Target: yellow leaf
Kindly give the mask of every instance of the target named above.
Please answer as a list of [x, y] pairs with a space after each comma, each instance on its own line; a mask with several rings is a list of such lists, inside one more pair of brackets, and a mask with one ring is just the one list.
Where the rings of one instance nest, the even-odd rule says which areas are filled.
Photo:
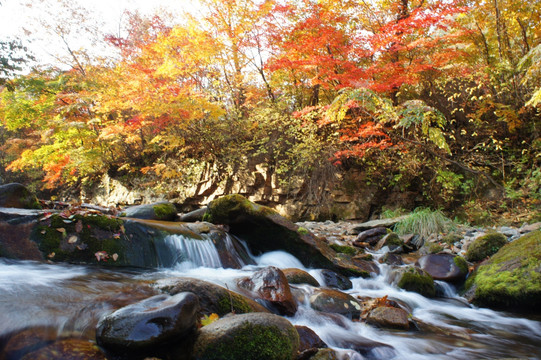
[[72, 236], [68, 239], [68, 243], [73, 244], [73, 243], [77, 242], [78, 239], [77, 236], [74, 235]]
[[212, 313], [212, 314], [208, 316], [206, 315], [205, 314], [201, 321], [202, 326], [205, 326], [210, 324], [219, 319], [219, 317], [216, 313]]

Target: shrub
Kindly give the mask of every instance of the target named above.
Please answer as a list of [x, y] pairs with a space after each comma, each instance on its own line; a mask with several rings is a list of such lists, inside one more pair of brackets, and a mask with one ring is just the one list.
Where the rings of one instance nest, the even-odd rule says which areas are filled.
[[396, 224], [394, 228], [394, 231], [399, 234], [417, 234], [427, 239], [432, 234], [451, 231], [455, 227], [453, 222], [448, 218], [439, 210], [434, 211], [427, 208], [417, 208], [405, 218]]

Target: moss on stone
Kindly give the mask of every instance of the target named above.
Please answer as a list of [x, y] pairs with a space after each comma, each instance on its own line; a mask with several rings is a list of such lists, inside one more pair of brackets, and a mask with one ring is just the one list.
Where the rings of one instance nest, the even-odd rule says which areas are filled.
[[481, 265], [466, 283], [466, 288], [473, 291], [472, 300], [476, 305], [500, 308], [509, 308], [524, 311], [532, 311], [539, 312], [539, 303], [541, 299], [541, 231], [535, 231], [504, 246], [487, 262]]
[[309, 234], [309, 230], [303, 227], [299, 227], [297, 230], [297, 234], [298, 233], [301, 235], [305, 235]]
[[277, 326], [267, 326], [256, 324], [246, 323], [242, 328], [235, 332], [234, 337], [228, 341], [218, 342], [207, 347], [197, 358], [201, 360], [236, 360], [240, 359], [251, 360], [263, 359], [274, 360], [291, 360], [291, 355], [296, 352], [294, 341], [296, 334], [291, 333], [290, 336], [285, 336]]
[[480, 261], [494, 254], [503, 246], [507, 243], [507, 239], [505, 235], [496, 232], [487, 234], [478, 238], [471, 243], [468, 248], [465, 256], [468, 261]]
[[427, 273], [420, 269], [411, 267], [404, 271], [397, 285], [404, 290], [416, 292], [424, 296], [431, 297], [435, 297], [435, 289], [434, 280]]
[[441, 239], [441, 242], [446, 243], [444, 244], [452, 245], [462, 239], [462, 236], [459, 235], [454, 233], [450, 233], [446, 235]]
[[385, 241], [384, 246], [403, 246], [403, 240], [395, 233], [389, 233], [386, 237]]
[[253, 216], [264, 216], [277, 214], [276, 211], [268, 207], [253, 203], [241, 195], [237, 194], [224, 196], [212, 201], [209, 205], [203, 219], [206, 221], [213, 223], [227, 223], [234, 217], [241, 213], [247, 213]]
[[440, 252], [444, 249], [443, 246], [438, 243], [429, 243], [427, 246], [428, 253], [432, 254], [436, 254]]
[[[220, 299], [218, 304], [219, 306], [219, 310], [220, 314], [226, 314], [232, 312], [239, 314], [249, 313], [254, 311], [252, 307], [245, 301], [244, 301], [243, 297], [239, 295], [232, 292], [228, 292], [230, 293], [230, 297], [225, 296]], [[232, 300], [233, 304], [230, 304]]]
[[357, 254], [357, 249], [354, 248], [350, 246], [346, 246], [335, 244], [331, 244], [330, 247], [338, 253], [341, 253], [349, 255], [353, 255]]
[[462, 272], [465, 274], [466, 274], [469, 272], [469, 268], [467, 263], [465, 259], [460, 256], [455, 256], [453, 259], [453, 260], [455, 264], [460, 270]]
[[153, 206], [153, 209], [157, 219], [160, 220], [168, 220], [175, 217], [177, 213], [177, 209], [176, 208], [173, 204], [169, 203], [160, 203]]

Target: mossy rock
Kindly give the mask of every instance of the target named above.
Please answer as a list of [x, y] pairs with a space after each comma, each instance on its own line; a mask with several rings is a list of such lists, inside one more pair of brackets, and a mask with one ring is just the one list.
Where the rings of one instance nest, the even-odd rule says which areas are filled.
[[40, 209], [42, 208], [36, 196], [29, 190], [21, 184], [17, 183], [9, 183], [11, 184], [1, 185], [0, 188], [0, 207], [14, 208], [27, 209]]
[[318, 281], [311, 275], [307, 272], [303, 270], [294, 268], [281, 269], [285, 275], [287, 279], [289, 284], [308, 284], [315, 287], [319, 287], [320, 285]]
[[175, 206], [171, 203], [167, 202], [159, 202], [157, 203], [140, 205], [136, 206], [129, 207], [124, 210], [121, 215], [127, 217], [140, 219], [153, 220], [170, 221], [174, 221], [177, 217], [177, 210]]
[[474, 240], [468, 247], [467, 251], [465, 255], [466, 260], [471, 261], [480, 261], [494, 254], [502, 247], [507, 243], [507, 237], [502, 234], [494, 232], [482, 236]]
[[473, 303], [480, 306], [518, 311], [534, 312], [540, 313], [539, 305], [541, 301], [541, 231], [534, 231], [504, 246], [486, 262], [482, 263], [466, 282], [466, 297]]
[[286, 319], [276, 315], [263, 313], [246, 314], [229, 316], [218, 320], [202, 328], [194, 346], [193, 357], [198, 360], [290, 360], [295, 359], [299, 348], [299, 336], [294, 326]]
[[277, 250], [282, 250], [290, 253], [299, 259], [306, 267], [325, 268], [330, 269], [348, 276], [360, 276], [363, 272], [347, 257], [343, 257], [330, 247], [324, 240], [320, 239], [306, 229], [302, 228], [280, 215], [272, 209], [252, 202], [240, 195], [227, 195], [213, 201], [208, 205], [204, 220], [217, 224], [223, 224], [228, 225], [232, 234], [246, 241], [250, 249], [255, 253], [262, 253]]
[[392, 274], [394, 281], [398, 287], [408, 291], [416, 292], [424, 296], [429, 297], [434, 297], [436, 293], [435, 288], [434, 280], [428, 273], [421, 269], [416, 267], [408, 267], [406, 268], [400, 268], [394, 271]]
[[355, 248], [351, 246], [348, 246], [336, 244], [331, 244], [330, 247], [338, 253], [341, 253], [349, 255], [356, 255], [359, 251], [360, 253], [360, 249]]
[[215, 313], [221, 317], [229, 313], [241, 314], [255, 312], [269, 312], [266, 308], [253, 300], [244, 296], [231, 291], [218, 285], [202, 280], [191, 278], [170, 278], [161, 280], [156, 283], [156, 287], [163, 292], [173, 295], [183, 292], [189, 291], [198, 295], [201, 308], [201, 315], [208, 315]]

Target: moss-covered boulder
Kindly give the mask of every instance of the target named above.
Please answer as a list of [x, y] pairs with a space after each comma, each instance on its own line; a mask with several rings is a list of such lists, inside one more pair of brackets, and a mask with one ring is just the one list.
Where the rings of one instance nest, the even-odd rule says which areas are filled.
[[409, 291], [416, 292], [427, 297], [434, 297], [436, 293], [435, 288], [434, 280], [428, 273], [421, 269], [416, 267], [411, 266], [404, 268], [398, 268], [392, 271], [390, 276], [391, 278], [391, 282], [400, 288]]
[[541, 231], [534, 231], [504, 246], [486, 262], [482, 263], [466, 282], [466, 297], [475, 305], [495, 308], [540, 313], [541, 295]]
[[215, 313], [221, 317], [229, 313], [241, 314], [255, 312], [264, 312], [269, 313], [269, 310], [253, 300], [249, 298], [212, 283], [194, 278], [169, 278], [158, 281], [155, 286], [161, 291], [173, 295], [179, 293], [188, 291], [197, 294], [201, 308], [201, 315], [208, 315]]
[[1, 185], [0, 188], [0, 207], [14, 208], [27, 209], [42, 209], [36, 196], [29, 190], [21, 184], [17, 183], [9, 183], [11, 184]]
[[175, 206], [171, 203], [167, 202], [157, 202], [159, 203], [147, 204], [139, 205], [126, 208], [121, 214], [123, 216], [133, 218], [151, 220], [174, 221], [177, 217], [177, 210]]
[[231, 233], [246, 241], [251, 249], [257, 253], [279, 250], [288, 252], [295, 256], [307, 267], [327, 268], [341, 273], [348, 276], [369, 276], [369, 274], [360, 270], [350, 261], [351, 255], [341, 254], [347, 256], [337, 256], [337, 252], [330, 248], [326, 242], [316, 236], [305, 228], [300, 227], [277, 213], [273, 209], [253, 203], [240, 195], [227, 195], [211, 202], [208, 206], [204, 219], [215, 224], [225, 224], [229, 226]]
[[507, 244], [507, 238], [505, 235], [495, 232], [493, 233], [489, 233], [478, 238], [473, 241], [468, 247], [466, 252], [465, 257], [468, 261], [480, 261], [485, 259], [491, 256], [497, 252], [500, 248]]
[[323, 288], [321, 289], [316, 289], [310, 299], [310, 306], [315, 310], [330, 313], [340, 314], [351, 319], [358, 319], [361, 314], [361, 306], [357, 300], [353, 296], [334, 289]]
[[201, 328], [200, 333], [194, 346], [193, 357], [198, 360], [290, 360], [295, 359], [299, 348], [299, 336], [294, 326], [285, 318], [275, 315], [264, 313], [247, 314], [228, 316]]

